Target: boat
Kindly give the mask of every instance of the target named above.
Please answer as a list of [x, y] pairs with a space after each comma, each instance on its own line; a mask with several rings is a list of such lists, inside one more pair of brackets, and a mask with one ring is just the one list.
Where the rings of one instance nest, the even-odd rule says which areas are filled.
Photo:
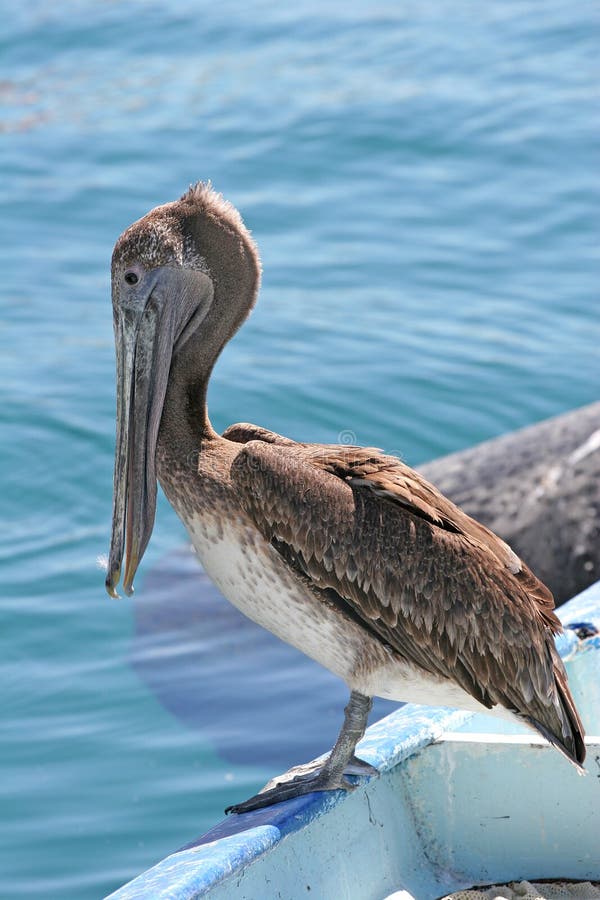
[[600, 881], [600, 581], [557, 610], [565, 631], [555, 639], [587, 732], [584, 777], [544, 740], [521, 726], [476, 713], [408, 704], [370, 727], [358, 747], [358, 755], [378, 770], [378, 776], [357, 778], [354, 792], [318, 792], [241, 815], [232, 815], [111, 894], [109, 900], [194, 900], [203, 896], [216, 900], [305, 900], [312, 897], [321, 900], [435, 900], [474, 886], [545, 880]]

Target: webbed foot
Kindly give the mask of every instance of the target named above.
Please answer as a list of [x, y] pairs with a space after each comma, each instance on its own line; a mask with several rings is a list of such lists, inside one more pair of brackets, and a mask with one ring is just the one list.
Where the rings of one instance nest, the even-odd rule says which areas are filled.
[[228, 807], [225, 812], [242, 813], [263, 808], [267, 806], [314, 792], [338, 790], [351, 791], [357, 786], [346, 779], [345, 775], [371, 776], [378, 773], [375, 768], [354, 756], [354, 750], [357, 743], [364, 734], [371, 705], [371, 699], [353, 690], [345, 712], [344, 723], [332, 752], [325, 761], [317, 760], [291, 769], [286, 773], [269, 782], [262, 791], [245, 802]]
[[231, 813], [242, 813], [261, 808], [316, 791], [325, 791], [336, 790], [353, 791], [357, 785], [347, 780], [346, 775], [371, 777], [379, 774], [378, 770], [365, 761], [353, 756], [344, 770], [342, 776], [332, 776], [326, 771], [323, 763], [315, 761], [292, 768], [283, 775], [271, 780], [260, 792], [243, 803], [232, 805], [225, 810], [226, 814]]

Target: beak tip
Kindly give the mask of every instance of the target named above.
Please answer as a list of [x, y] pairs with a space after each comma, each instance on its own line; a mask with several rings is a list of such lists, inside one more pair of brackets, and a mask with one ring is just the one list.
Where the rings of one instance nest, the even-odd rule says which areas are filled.
[[112, 571], [110, 568], [105, 580], [105, 587], [109, 596], [114, 599], [121, 599], [116, 588], [120, 577], [120, 570]]
[[125, 572], [122, 585], [124, 593], [129, 597], [133, 596], [134, 590], [133, 582], [139, 563], [139, 555], [136, 551], [132, 551], [128, 556]]

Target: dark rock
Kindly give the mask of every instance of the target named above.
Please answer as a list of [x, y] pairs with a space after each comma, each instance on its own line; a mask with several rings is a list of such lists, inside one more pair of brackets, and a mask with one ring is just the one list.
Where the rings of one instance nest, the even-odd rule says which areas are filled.
[[554, 594], [558, 605], [563, 603], [600, 578], [600, 403], [596, 403], [420, 466], [421, 472], [462, 508], [504, 538]]

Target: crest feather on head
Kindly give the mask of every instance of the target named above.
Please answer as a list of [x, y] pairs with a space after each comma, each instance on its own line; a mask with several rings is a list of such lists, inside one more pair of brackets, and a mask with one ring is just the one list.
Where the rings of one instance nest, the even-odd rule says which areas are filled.
[[210, 181], [205, 182], [199, 181], [192, 185], [188, 189], [180, 198], [180, 202], [192, 203], [208, 214], [213, 214], [238, 230], [247, 231], [240, 214], [233, 204], [224, 198], [222, 194], [216, 191]]

